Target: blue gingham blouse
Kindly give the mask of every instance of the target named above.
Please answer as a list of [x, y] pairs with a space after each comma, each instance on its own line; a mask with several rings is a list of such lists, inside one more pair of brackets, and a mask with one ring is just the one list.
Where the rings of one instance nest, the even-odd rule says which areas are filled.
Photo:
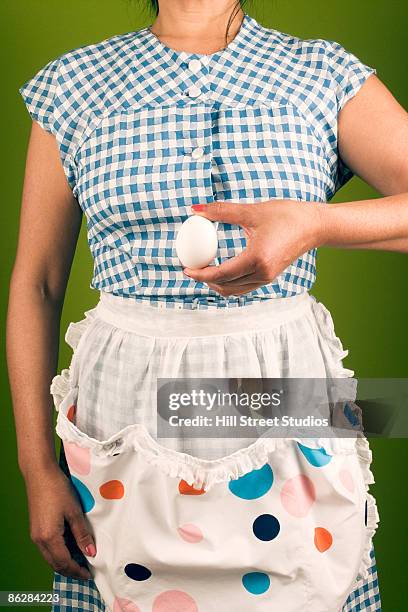
[[[364, 64], [337, 42], [321, 39], [303, 39], [265, 27], [246, 13], [236, 37], [223, 49], [209, 55], [176, 51], [166, 46], [147, 27], [71, 51], [50, 62], [19, 89], [32, 118], [56, 137], [66, 178], [87, 220], [87, 239], [95, 263], [90, 287], [164, 306], [184, 308], [239, 305], [262, 299], [291, 296], [309, 290], [316, 278], [315, 248], [301, 256], [272, 282], [244, 296], [225, 298], [184, 275], [175, 251], [175, 237], [183, 221], [192, 213], [190, 205], [218, 200], [245, 203], [261, 202], [275, 198], [327, 202], [353, 174], [339, 157], [337, 147], [337, 119], [339, 111], [375, 70]], [[222, 223], [218, 224], [218, 263], [239, 253], [246, 246], [242, 228]]]

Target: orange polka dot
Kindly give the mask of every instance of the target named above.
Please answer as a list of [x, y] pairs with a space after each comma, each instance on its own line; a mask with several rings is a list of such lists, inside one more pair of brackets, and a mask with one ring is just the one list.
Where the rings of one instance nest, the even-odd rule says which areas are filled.
[[119, 499], [123, 497], [125, 491], [124, 486], [122, 482], [118, 480], [112, 480], [106, 482], [100, 486], [99, 490], [102, 497], [106, 499]]
[[74, 422], [76, 410], [76, 405], [74, 404], [70, 406], [67, 412], [67, 418], [70, 422]]
[[181, 480], [179, 484], [179, 490], [180, 494], [185, 495], [201, 495], [205, 493], [205, 491], [203, 488], [199, 489], [195, 488], [191, 485], [188, 484], [185, 480]]
[[325, 552], [331, 547], [333, 542], [333, 538], [330, 532], [324, 528], [320, 527], [315, 528], [314, 543], [316, 547], [319, 552]]

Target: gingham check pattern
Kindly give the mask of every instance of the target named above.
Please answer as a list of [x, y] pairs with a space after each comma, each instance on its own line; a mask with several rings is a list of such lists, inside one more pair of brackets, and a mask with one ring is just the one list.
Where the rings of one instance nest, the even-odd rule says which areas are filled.
[[[174, 238], [182, 222], [191, 214], [190, 204], [219, 200], [248, 203], [280, 198], [326, 202], [353, 174], [340, 160], [337, 151], [337, 113], [374, 71], [336, 42], [319, 39], [304, 40], [261, 25], [246, 13], [238, 34], [226, 48], [210, 55], [177, 52], [164, 45], [147, 27], [69, 52], [50, 62], [19, 89], [32, 117], [56, 136], [67, 180], [87, 218], [88, 243], [95, 262], [91, 287], [169, 307], [198, 308], [234, 306], [260, 299], [293, 295], [310, 289], [316, 277], [314, 248], [295, 261], [277, 279], [240, 299], [220, 297], [206, 286], [185, 277], [174, 247]], [[246, 244], [242, 229], [220, 222], [218, 263], [239, 253]]]
[[349, 596], [346, 603], [343, 608], [342, 612], [358, 612], [362, 611], [369, 612], [381, 612], [381, 602], [374, 550], [372, 548], [370, 555], [373, 563], [369, 569], [369, 578], [360, 581], [358, 587]]

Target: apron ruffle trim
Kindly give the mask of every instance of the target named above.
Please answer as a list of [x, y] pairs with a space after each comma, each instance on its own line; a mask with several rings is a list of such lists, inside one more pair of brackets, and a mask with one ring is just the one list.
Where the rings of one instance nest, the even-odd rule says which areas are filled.
[[357, 450], [363, 464], [365, 479], [373, 478], [368, 469], [367, 454], [364, 438], [303, 438], [299, 437], [283, 438], [262, 437], [246, 447], [219, 459], [207, 460], [163, 446], [154, 439], [143, 424], [132, 424], [123, 428], [106, 440], [99, 440], [89, 436], [78, 428], [68, 416], [70, 408], [76, 405], [78, 387], [70, 387], [68, 382], [67, 393], [59, 405], [56, 427], [56, 432], [63, 440], [91, 450], [95, 456], [107, 457], [120, 453], [135, 451], [141, 454], [148, 463], [158, 466], [166, 475], [183, 479], [192, 486], [208, 490], [216, 484], [238, 478], [253, 470], [262, 467], [268, 460], [271, 453], [295, 441], [310, 448], [322, 450], [329, 455], [354, 454]]
[[357, 451], [366, 489], [366, 539], [362, 554], [361, 562], [357, 578], [357, 582], [360, 578], [367, 579], [369, 576], [369, 570], [372, 564], [370, 554], [372, 547], [372, 540], [378, 527], [380, 519], [378, 510], [375, 498], [369, 492], [370, 485], [375, 483], [374, 475], [371, 470], [372, 454], [368, 440], [364, 437], [357, 438]]
[[351, 377], [354, 375], [354, 371], [343, 366], [342, 360], [349, 355], [349, 351], [344, 349], [341, 340], [336, 336], [333, 319], [329, 310], [312, 295], [312, 307], [321, 341], [321, 348], [326, 357], [328, 357], [333, 366], [331, 374], [333, 378]]

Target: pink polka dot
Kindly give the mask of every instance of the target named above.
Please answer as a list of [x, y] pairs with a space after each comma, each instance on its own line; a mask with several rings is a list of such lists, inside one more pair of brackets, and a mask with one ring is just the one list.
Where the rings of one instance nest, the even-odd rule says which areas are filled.
[[280, 493], [282, 505], [288, 513], [295, 517], [301, 518], [306, 516], [316, 499], [316, 494], [314, 485], [310, 478], [303, 474], [301, 474], [286, 481]]
[[91, 468], [91, 464], [90, 449], [81, 447], [76, 444], [72, 442], [64, 441], [64, 449], [68, 465], [70, 470], [80, 475], [85, 475], [89, 474]]
[[355, 488], [355, 486], [354, 481], [352, 475], [348, 470], [344, 469], [342, 469], [339, 473], [339, 477], [340, 481], [345, 488], [350, 492], [353, 493]]
[[170, 590], [162, 593], [156, 597], [153, 603], [152, 612], [198, 612], [198, 608], [197, 605], [190, 595], [184, 592], [176, 590]]
[[113, 610], [113, 612], [141, 612], [140, 608], [133, 602], [130, 600], [123, 598], [116, 597], [114, 601]]
[[200, 529], [196, 526], [192, 524], [185, 524], [178, 528], [178, 532], [181, 538], [187, 542], [192, 543], [198, 543], [203, 539], [203, 535]]

